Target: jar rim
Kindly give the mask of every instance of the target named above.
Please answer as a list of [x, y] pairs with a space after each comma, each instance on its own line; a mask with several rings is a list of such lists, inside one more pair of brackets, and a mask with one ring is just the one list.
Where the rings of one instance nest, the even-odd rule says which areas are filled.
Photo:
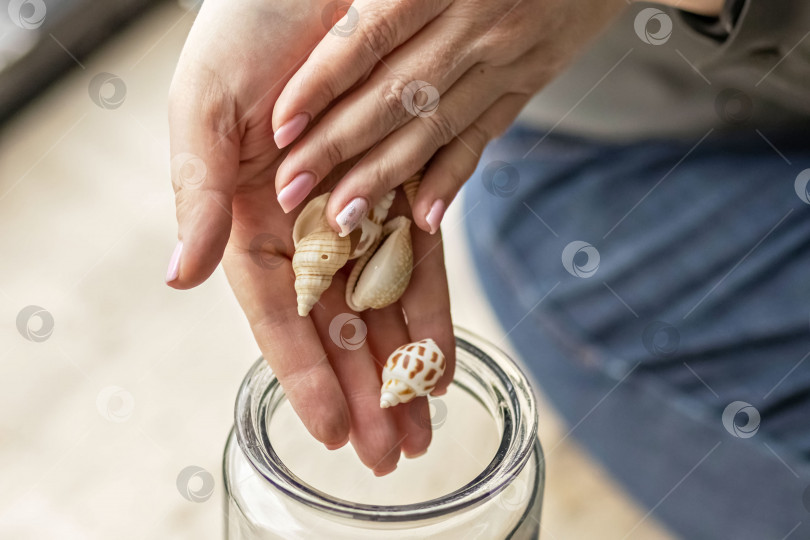
[[460, 327], [454, 326], [457, 352], [457, 368], [485, 370], [494, 395], [498, 397], [497, 408], [502, 417], [503, 424], [500, 444], [491, 462], [472, 480], [456, 490], [441, 496], [421, 502], [399, 505], [378, 505], [354, 502], [332, 496], [307, 484], [286, 467], [273, 449], [266, 432], [262, 430], [268, 405], [267, 397], [279, 384], [267, 362], [261, 356], [252, 366], [239, 388], [235, 408], [235, 431], [237, 443], [253, 469], [267, 481], [287, 496], [303, 504], [338, 517], [377, 522], [412, 522], [448, 515], [479, 505], [504, 490], [520, 473], [531, 457], [537, 435], [537, 415], [536, 402], [530, 383], [520, 368], [501, 350], [493, 344]]

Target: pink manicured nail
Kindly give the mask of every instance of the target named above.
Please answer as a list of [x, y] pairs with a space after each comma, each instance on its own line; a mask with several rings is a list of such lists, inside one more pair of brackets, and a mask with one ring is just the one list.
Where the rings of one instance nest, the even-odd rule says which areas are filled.
[[288, 213], [304, 200], [313, 188], [316, 182], [316, 178], [314, 174], [308, 171], [300, 173], [294, 177], [292, 181], [279, 192], [277, 199], [284, 212]]
[[336, 217], [336, 221], [340, 227], [341, 230], [339, 234], [342, 238], [351, 233], [368, 213], [368, 202], [363, 197], [356, 197], [347, 204]]
[[179, 267], [180, 259], [183, 247], [183, 242], [181, 241], [177, 243], [170, 260], [165, 280], [167, 284], [173, 281], [178, 278], [179, 274]]
[[430, 234], [435, 234], [438, 230], [442, 219], [446, 209], [444, 202], [440, 199], [438, 199], [433, 202], [425, 219], [430, 227]]
[[274, 140], [279, 149], [282, 149], [291, 143], [303, 132], [310, 120], [309, 114], [305, 113], [299, 113], [280, 127], [279, 129], [274, 132]]

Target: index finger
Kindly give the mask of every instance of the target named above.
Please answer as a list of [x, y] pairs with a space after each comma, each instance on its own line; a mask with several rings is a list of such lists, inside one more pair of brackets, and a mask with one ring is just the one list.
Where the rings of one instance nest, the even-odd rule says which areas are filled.
[[309, 121], [320, 113], [333, 101], [359, 81], [392, 50], [407, 40], [443, 11], [452, 1], [444, 0], [388, 2], [380, 0], [359, 0], [352, 3], [340, 1], [330, 2], [323, 11], [325, 26], [332, 28], [315, 48], [305, 62], [287, 83], [275, 104], [272, 119], [275, 141], [279, 148], [284, 148], [301, 134]]

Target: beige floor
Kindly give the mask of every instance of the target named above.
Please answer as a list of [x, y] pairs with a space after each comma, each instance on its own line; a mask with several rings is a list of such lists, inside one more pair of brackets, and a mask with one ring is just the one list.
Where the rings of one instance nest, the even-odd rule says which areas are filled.
[[[220, 269], [209, 282], [190, 292], [176, 292], [163, 285], [163, 272], [175, 239], [173, 204], [168, 175], [166, 95], [175, 62], [193, 17], [172, 3], [149, 15], [78, 68], [0, 131], [0, 321], [0, 539], [220, 538], [222, 486], [219, 475], [222, 446], [231, 421], [236, 386], [259, 353]], [[543, 513], [543, 537], [549, 540], [582, 539], [670, 539], [565, 435], [567, 431], [547, 405], [541, 403], [540, 433], [548, 454], [547, 496]], [[476, 286], [461, 234], [459, 209], [452, 207], [445, 221], [455, 321], [498, 343], [503, 334]], [[202, 466], [216, 477], [215, 494], [205, 503], [191, 503], [180, 496], [175, 484], [179, 471], [190, 465]], [[111, 72], [125, 81], [127, 90], [124, 104], [116, 110], [99, 109], [88, 97], [88, 82], [99, 72]], [[43, 343], [23, 340], [15, 325], [18, 312], [27, 305], [40, 305], [54, 316], [53, 335]]]

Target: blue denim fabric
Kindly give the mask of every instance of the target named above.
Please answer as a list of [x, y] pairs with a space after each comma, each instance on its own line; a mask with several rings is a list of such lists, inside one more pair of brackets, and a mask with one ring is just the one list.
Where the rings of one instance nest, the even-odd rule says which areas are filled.
[[676, 533], [690, 539], [757, 539], [810, 538], [810, 257], [810, 207], [795, 189], [797, 175], [810, 166], [808, 135], [763, 133], [732, 135], [715, 132], [695, 141], [648, 141], [625, 145], [608, 145], [565, 136], [547, 136], [534, 130], [518, 126], [490, 145], [463, 192], [467, 229], [480, 279], [511, 340], [542, 389], [569, 424], [575, 437], [654, 515]]

